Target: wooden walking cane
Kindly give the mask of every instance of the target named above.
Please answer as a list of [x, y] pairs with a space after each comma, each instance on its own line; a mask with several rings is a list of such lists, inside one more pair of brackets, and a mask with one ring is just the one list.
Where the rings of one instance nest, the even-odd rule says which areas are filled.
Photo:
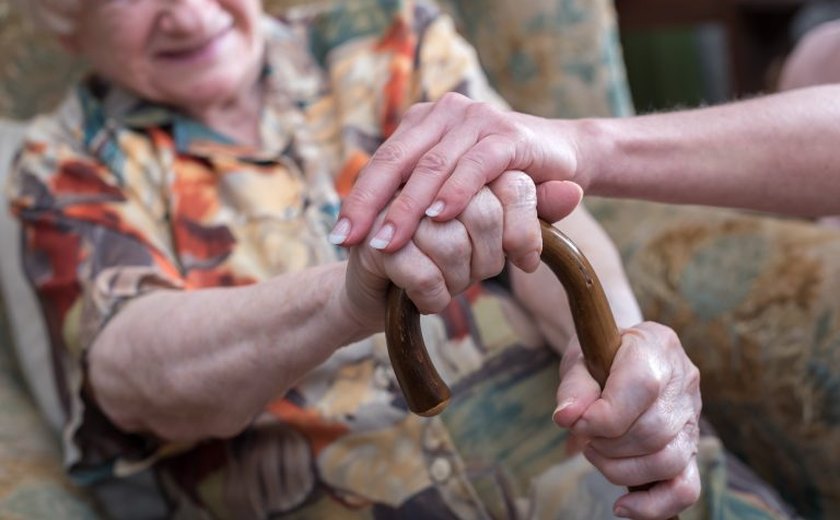
[[[621, 338], [602, 286], [589, 262], [570, 239], [551, 225], [541, 220], [543, 244], [542, 260], [549, 266], [566, 290], [576, 330], [588, 370], [603, 390], [613, 360], [621, 342]], [[422, 416], [433, 416], [439, 414], [448, 404], [451, 394], [448, 387], [438, 374], [430, 359], [421, 333], [419, 313], [402, 289], [392, 286], [389, 292], [386, 314], [386, 336], [389, 354], [399, 385], [412, 412]], [[650, 486], [630, 487], [631, 491], [643, 490]]]

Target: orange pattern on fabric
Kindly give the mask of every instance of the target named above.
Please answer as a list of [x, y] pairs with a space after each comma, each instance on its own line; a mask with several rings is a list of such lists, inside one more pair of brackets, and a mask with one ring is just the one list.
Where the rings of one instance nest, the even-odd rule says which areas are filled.
[[335, 185], [338, 195], [343, 198], [349, 194], [359, 174], [370, 159], [369, 155], [359, 150], [355, 150], [350, 155], [345, 162], [336, 180]]
[[98, 194], [107, 195], [118, 200], [124, 200], [124, 195], [119, 187], [107, 183], [103, 178], [110, 174], [100, 165], [78, 160], [62, 161], [57, 173], [51, 181], [54, 192], [58, 194]]
[[349, 428], [343, 424], [325, 419], [316, 411], [312, 409], [304, 409], [297, 406], [286, 399], [278, 399], [267, 405], [267, 411], [300, 431], [310, 440], [315, 457], [327, 446], [349, 432]]
[[376, 48], [377, 52], [390, 52], [394, 54], [390, 64], [390, 75], [385, 87], [384, 96], [385, 96], [382, 119], [382, 126], [383, 136], [386, 138], [393, 134], [399, 124], [402, 115], [407, 107], [410, 81], [413, 73], [413, 63], [418, 39], [404, 19], [397, 19], [388, 32], [381, 40]]
[[51, 268], [50, 276], [45, 280], [35, 280], [41, 298], [50, 301], [58, 319], [63, 322], [69, 310], [76, 301], [81, 292], [76, 270], [79, 263], [83, 260], [80, 246], [81, 240], [78, 235], [64, 233], [59, 228], [46, 222], [33, 222], [25, 236], [28, 242], [28, 248], [45, 254], [48, 259], [48, 264]]

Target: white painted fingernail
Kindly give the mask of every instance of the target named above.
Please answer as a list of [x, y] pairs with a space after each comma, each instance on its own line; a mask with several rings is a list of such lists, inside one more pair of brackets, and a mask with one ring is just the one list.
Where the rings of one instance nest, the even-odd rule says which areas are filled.
[[429, 217], [436, 217], [441, 214], [445, 207], [445, 203], [439, 199], [433, 203], [424, 213]]
[[395, 230], [392, 224], [388, 223], [381, 228], [370, 242], [371, 247], [378, 250], [385, 249], [393, 238]]
[[328, 236], [329, 242], [335, 245], [342, 245], [349, 235], [351, 228], [350, 221], [346, 218], [341, 218], [336, 224]]

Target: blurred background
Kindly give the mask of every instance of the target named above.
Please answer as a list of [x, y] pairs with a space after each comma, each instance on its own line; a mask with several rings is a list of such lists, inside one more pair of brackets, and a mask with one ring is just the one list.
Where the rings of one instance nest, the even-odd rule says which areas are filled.
[[669, 0], [615, 0], [629, 81], [636, 110], [642, 113], [680, 105], [687, 106], [719, 102], [730, 98], [776, 90], [783, 61], [806, 33], [821, 23], [840, 17], [840, 2], [807, 0], [693, 0], [685, 2]]

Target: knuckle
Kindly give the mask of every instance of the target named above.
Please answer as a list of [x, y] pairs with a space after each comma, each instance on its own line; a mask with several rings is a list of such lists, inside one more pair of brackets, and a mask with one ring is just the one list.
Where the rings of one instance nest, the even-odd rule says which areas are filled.
[[445, 156], [437, 152], [429, 152], [421, 157], [414, 169], [414, 173], [421, 175], [438, 176], [441, 174], [448, 172], [449, 162]]
[[482, 280], [496, 276], [501, 273], [505, 265], [505, 260], [503, 257], [499, 256], [490, 260], [486, 265], [477, 266], [473, 269], [472, 280], [477, 281]]
[[501, 238], [501, 227], [504, 214], [503, 208], [497, 198], [487, 189], [483, 188], [473, 198], [471, 203], [467, 208], [463, 216], [463, 220], [473, 237], [479, 233], [483, 235], [483, 238], [489, 238], [488, 234], [498, 231]]
[[406, 159], [408, 155], [406, 147], [398, 141], [390, 141], [381, 145], [376, 151], [371, 159], [371, 163], [377, 163], [392, 164], [399, 163]]
[[623, 475], [614, 464], [608, 462], [606, 463], [594, 464], [596, 467], [611, 484], [619, 486], [626, 485], [626, 480]]
[[494, 108], [489, 104], [485, 102], [477, 101], [473, 101], [467, 106], [466, 110], [466, 114], [468, 118], [480, 118], [485, 117], [488, 115], [494, 114]]
[[690, 454], [687, 454], [675, 444], [671, 444], [664, 450], [651, 458], [651, 462], [647, 474], [653, 476], [653, 478], [643, 478], [642, 481], [661, 480], [667, 480], [678, 476], [685, 468], [690, 459]]
[[443, 278], [439, 272], [430, 272], [420, 275], [414, 283], [411, 292], [420, 298], [425, 299], [432, 299], [437, 296], [444, 284]]
[[657, 398], [660, 394], [662, 389], [665, 385], [666, 381], [666, 376], [663, 370], [659, 370], [651, 368], [639, 374], [639, 379], [636, 384], [640, 390], [642, 395], [647, 397], [652, 400]]
[[673, 329], [665, 325], [655, 322], [648, 321], [642, 324], [648, 334], [651, 334], [664, 348], [681, 348], [681, 343], [677, 334]]
[[375, 193], [369, 189], [358, 184], [345, 199], [342, 204], [343, 211], [351, 211], [355, 208], [368, 208], [374, 206], [376, 199]]
[[691, 506], [699, 500], [701, 492], [701, 487], [698, 481], [683, 481], [674, 486], [674, 497], [679, 510], [683, 510]]
[[430, 103], [416, 103], [407, 110], [403, 116], [403, 121], [410, 123], [415, 122], [422, 118], [422, 117], [428, 109]]
[[505, 251], [511, 253], [523, 253], [541, 249], [542, 239], [538, 222], [535, 218], [532, 223], [525, 226], [521, 226], [513, 232], [505, 233], [503, 240], [503, 246]]
[[476, 172], [484, 172], [487, 166], [486, 159], [480, 154], [469, 151], [458, 160], [458, 166], [466, 169], [476, 174]]
[[700, 369], [689, 360], [689, 366], [687, 371], [686, 380], [686, 386], [687, 390], [691, 393], [700, 393], [701, 377]]
[[657, 414], [654, 418], [648, 419], [638, 428], [637, 435], [639, 439], [639, 448], [648, 453], [653, 453], [666, 447], [675, 435], [671, 428], [670, 421]]
[[437, 103], [436, 105], [445, 109], [450, 109], [456, 107], [460, 107], [464, 105], [473, 103], [473, 101], [467, 97], [457, 92], [448, 92], [442, 96]]
[[464, 240], [453, 240], [447, 242], [447, 251], [445, 251], [445, 258], [452, 263], [461, 262], [470, 257], [472, 250], [471, 245], [466, 237]]
[[388, 209], [388, 213], [392, 215], [395, 213], [398, 214], [409, 215], [422, 214], [423, 210], [420, 203], [414, 196], [410, 195], [407, 191], [403, 191], [392, 201], [390, 206]]

